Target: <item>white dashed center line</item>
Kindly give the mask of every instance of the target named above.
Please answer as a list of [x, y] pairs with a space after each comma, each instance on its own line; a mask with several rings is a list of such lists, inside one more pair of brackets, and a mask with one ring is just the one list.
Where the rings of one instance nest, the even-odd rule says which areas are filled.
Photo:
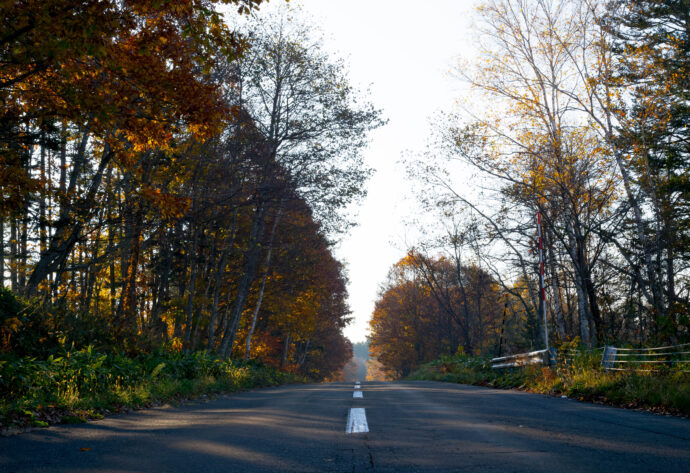
[[363, 408], [351, 408], [349, 412], [348, 418], [347, 422], [346, 433], [350, 434], [355, 433], [364, 433], [369, 432], [366, 416], [365, 409]]
[[362, 391], [354, 391], [353, 396], [353, 398], [363, 398], [363, 394]]

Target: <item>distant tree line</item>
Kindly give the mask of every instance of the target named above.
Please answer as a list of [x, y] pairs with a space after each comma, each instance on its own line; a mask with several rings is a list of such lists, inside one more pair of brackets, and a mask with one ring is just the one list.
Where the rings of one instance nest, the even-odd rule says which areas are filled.
[[[359, 154], [369, 130], [381, 124], [379, 113], [348, 84], [343, 64], [328, 57], [310, 30], [284, 9], [272, 17], [254, 14], [262, 0], [185, 0], [172, 2], [33, 0], [1, 3], [0, 65], [0, 285], [43, 305], [43, 324], [69, 333], [71, 326], [56, 314], [69, 312], [72, 328], [93, 320], [102, 327], [100, 343], [134, 352], [164, 345], [178, 349], [204, 349], [222, 356], [252, 358], [322, 378], [340, 369], [351, 357], [351, 346], [341, 332], [349, 320], [343, 267], [332, 255], [333, 238], [349, 226], [340, 210], [363, 194], [362, 185], [369, 173]], [[22, 328], [6, 319], [0, 321], [4, 351], [12, 350], [12, 334]], [[237, 27], [229, 28], [216, 7], [221, 3], [236, 8]]]
[[354, 382], [358, 381], [362, 382], [367, 379], [367, 368], [369, 360], [369, 346], [368, 342], [353, 343], [353, 354], [352, 358], [343, 370], [343, 380]]
[[[433, 360], [442, 355], [467, 354], [471, 355], [493, 353], [497, 348], [502, 313], [500, 309], [501, 293], [495, 280], [485, 271], [475, 265], [466, 266], [457, 259], [442, 257], [433, 258], [413, 250], [393, 267], [381, 289], [370, 324], [371, 330], [370, 349], [373, 357], [381, 364], [386, 375], [391, 378], [405, 377], [420, 364]], [[511, 324], [511, 332], [521, 336], [525, 324]], [[511, 337], [515, 346], [515, 337]]]

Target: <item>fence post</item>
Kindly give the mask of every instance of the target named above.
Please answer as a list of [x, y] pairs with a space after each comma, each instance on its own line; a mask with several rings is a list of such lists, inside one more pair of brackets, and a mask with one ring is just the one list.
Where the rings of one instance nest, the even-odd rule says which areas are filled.
[[602, 365], [604, 368], [606, 370], [614, 368], [614, 364], [616, 357], [617, 352], [617, 348], [612, 346], [605, 346], [602, 358]]
[[553, 366], [557, 364], [557, 353], [556, 349], [552, 347], [548, 349], [547, 356], [548, 364], [549, 366]]

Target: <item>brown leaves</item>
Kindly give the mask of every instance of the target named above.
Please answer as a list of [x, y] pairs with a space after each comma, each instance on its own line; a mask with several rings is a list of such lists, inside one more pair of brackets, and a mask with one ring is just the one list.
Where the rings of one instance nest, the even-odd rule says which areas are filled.
[[141, 190], [141, 194], [144, 199], [161, 214], [163, 218], [170, 220], [178, 219], [182, 218], [190, 206], [191, 200], [187, 197], [181, 196], [168, 192], [152, 188], [146, 183]]
[[[60, 117], [74, 123], [92, 122], [94, 135], [122, 155], [121, 163], [128, 163], [127, 154], [170, 148], [176, 135], [187, 133], [197, 138], [207, 138], [219, 132], [231, 114], [224, 105], [217, 89], [198, 69], [210, 70], [220, 50], [235, 58], [247, 45], [230, 32], [220, 16], [213, 12], [214, 0], [190, 0], [178, 2], [38, 0], [24, 2], [13, 2], [2, 7], [3, 24], [12, 24], [14, 29], [1, 37], [3, 49], [0, 70], [0, 98], [5, 106], [2, 114], [3, 130], [0, 136], [0, 159], [3, 165], [0, 177], [0, 212], [6, 213], [37, 188], [21, 165], [19, 157], [36, 138], [17, 133], [40, 119], [49, 120]], [[246, 13], [261, 2], [257, 0], [232, 0], [223, 3], [240, 4]]]

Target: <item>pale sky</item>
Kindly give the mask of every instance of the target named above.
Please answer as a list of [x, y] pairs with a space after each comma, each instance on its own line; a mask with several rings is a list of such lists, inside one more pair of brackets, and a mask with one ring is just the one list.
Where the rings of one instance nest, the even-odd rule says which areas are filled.
[[370, 99], [389, 121], [387, 125], [375, 131], [365, 155], [366, 163], [377, 171], [368, 184], [368, 197], [358, 208], [357, 226], [336, 250], [336, 257], [347, 264], [349, 276], [349, 301], [355, 320], [344, 332], [354, 342], [364, 341], [380, 283], [384, 281], [389, 268], [403, 256], [408, 243], [414, 243], [416, 230], [405, 226], [405, 221], [417, 210], [414, 197], [400, 161], [405, 152], [417, 154], [424, 150], [430, 134], [430, 120], [438, 111], [451, 109], [464, 85], [448, 74], [459, 58], [473, 56], [470, 26], [474, 11], [474, 0], [436, 0], [423, 2], [407, 0], [292, 0], [290, 5], [299, 5], [310, 14], [323, 31], [327, 50], [344, 59], [349, 66], [351, 83], [362, 89], [370, 88]]

